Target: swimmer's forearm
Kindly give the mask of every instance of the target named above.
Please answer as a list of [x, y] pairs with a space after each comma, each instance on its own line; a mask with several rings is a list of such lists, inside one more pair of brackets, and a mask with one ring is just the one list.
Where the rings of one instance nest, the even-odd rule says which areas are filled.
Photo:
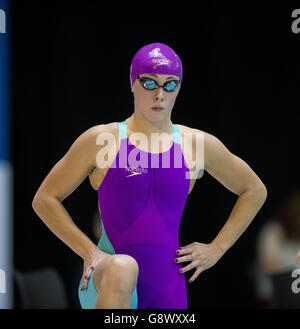
[[216, 237], [212, 242], [213, 243], [217, 244], [224, 254], [232, 245], [233, 245], [246, 229], [252, 221], [262, 206], [265, 201], [267, 196], [267, 192], [265, 186], [261, 184], [256, 187], [251, 188], [240, 195], [239, 196], [234, 206], [228, 219], [225, 224]]
[[93, 242], [77, 227], [68, 213], [62, 204], [59, 200], [53, 197], [35, 197], [32, 204], [33, 208], [38, 216], [39, 216], [48, 228], [61, 240], [83, 259], [96, 250], [97, 248]]

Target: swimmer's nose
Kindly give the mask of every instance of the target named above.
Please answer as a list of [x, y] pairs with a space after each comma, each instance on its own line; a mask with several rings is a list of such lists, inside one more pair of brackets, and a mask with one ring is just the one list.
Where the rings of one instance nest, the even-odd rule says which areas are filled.
[[159, 101], [162, 102], [163, 100], [164, 92], [162, 88], [157, 88], [154, 96], [155, 101]]

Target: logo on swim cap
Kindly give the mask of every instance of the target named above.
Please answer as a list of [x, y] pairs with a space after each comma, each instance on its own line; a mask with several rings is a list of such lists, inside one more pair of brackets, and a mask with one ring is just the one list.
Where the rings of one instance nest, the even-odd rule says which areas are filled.
[[159, 63], [153, 66], [154, 67], [156, 67], [162, 65], [168, 65], [173, 61], [166, 59], [152, 59], [152, 62], [157, 63]]
[[160, 48], [154, 48], [150, 53], [149, 51], [149, 56], [154, 57], [160, 57], [158, 56], [162, 57], [163, 56], [161, 52], [160, 53]]
[[149, 52], [149, 56], [152, 57], [162, 57], [164, 58], [153, 58], [152, 61], [154, 63], [158, 63], [152, 67], [154, 68], [161, 65], [169, 65], [172, 61], [165, 58], [163, 57], [165, 56], [161, 53], [161, 49], [159, 48], [154, 48], [153, 50]]

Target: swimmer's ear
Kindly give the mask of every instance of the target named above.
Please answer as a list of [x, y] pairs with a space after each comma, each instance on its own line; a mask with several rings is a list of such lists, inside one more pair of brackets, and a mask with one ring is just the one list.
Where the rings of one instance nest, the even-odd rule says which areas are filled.
[[134, 93], [134, 89], [136, 84], [136, 80], [132, 85], [131, 88], [131, 92]]
[[131, 92], [134, 93], [134, 88], [135, 82], [131, 87]]

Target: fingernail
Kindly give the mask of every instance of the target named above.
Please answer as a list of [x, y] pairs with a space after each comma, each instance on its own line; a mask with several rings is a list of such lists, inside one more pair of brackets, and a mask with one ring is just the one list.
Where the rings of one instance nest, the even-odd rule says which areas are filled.
[[179, 254], [179, 250], [177, 250], [176, 252], [177, 256]]

